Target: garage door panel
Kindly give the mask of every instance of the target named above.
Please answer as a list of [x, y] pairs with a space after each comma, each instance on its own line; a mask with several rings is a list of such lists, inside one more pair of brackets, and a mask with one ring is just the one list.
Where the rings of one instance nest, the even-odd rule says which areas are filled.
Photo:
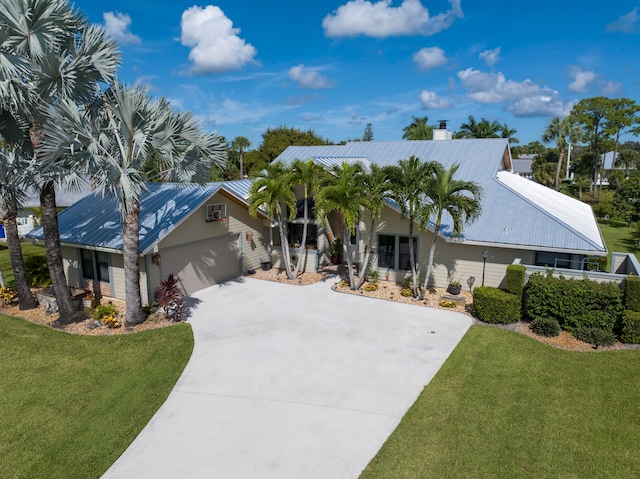
[[238, 236], [234, 235], [215, 238], [179, 247], [174, 247], [161, 251], [162, 259], [161, 269], [164, 280], [172, 272], [180, 278], [182, 288], [187, 295], [211, 285], [225, 282], [239, 275], [240, 271], [239, 262]]

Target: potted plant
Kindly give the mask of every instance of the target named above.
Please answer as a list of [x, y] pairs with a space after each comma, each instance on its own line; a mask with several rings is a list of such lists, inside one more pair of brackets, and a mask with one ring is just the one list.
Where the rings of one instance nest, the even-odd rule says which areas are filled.
[[451, 280], [448, 286], [447, 290], [450, 294], [455, 295], [456, 295], [460, 294], [461, 290], [461, 285], [460, 281], [456, 280]]
[[343, 246], [342, 242], [339, 237], [334, 240], [332, 247], [331, 260], [331, 264], [337, 265], [342, 263], [342, 258]]
[[82, 302], [85, 309], [89, 309], [93, 307], [94, 307], [94, 296], [92, 292], [90, 291], [86, 291], [84, 297], [82, 298]]

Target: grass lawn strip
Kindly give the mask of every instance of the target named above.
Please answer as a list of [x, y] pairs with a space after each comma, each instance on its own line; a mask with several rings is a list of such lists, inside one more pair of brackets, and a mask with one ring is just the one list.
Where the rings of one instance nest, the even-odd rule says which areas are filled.
[[0, 478], [64, 477], [69, 478], [99, 477], [115, 461], [138, 434], [165, 400], [184, 368], [193, 348], [193, 335], [188, 323], [134, 334], [105, 337], [91, 337], [66, 334], [16, 318], [0, 315], [0, 424]]
[[514, 478], [579, 478], [640, 477], [640, 457], [637, 453], [637, 445], [640, 441], [640, 390], [636, 379], [640, 376], [640, 351], [617, 351], [593, 353], [569, 352], [552, 348], [514, 332], [483, 326], [473, 326], [363, 473], [361, 478]]

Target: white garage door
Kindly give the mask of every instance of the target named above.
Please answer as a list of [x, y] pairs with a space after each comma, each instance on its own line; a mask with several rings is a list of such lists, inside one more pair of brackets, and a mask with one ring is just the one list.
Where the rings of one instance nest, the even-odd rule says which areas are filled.
[[201, 241], [183, 246], [168, 248], [161, 251], [161, 272], [163, 281], [171, 273], [176, 274], [181, 280], [181, 286], [185, 293], [189, 294], [214, 284], [222, 283], [240, 275], [238, 235], [231, 235]]

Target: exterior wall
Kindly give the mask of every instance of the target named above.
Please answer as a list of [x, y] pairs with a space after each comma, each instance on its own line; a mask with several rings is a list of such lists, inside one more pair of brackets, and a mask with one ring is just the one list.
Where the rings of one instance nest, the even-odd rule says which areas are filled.
[[[489, 286], [504, 286], [504, 280], [507, 266], [518, 257], [523, 264], [531, 264], [534, 260], [535, 253], [531, 251], [449, 243], [438, 237], [436, 246], [433, 271], [429, 282], [429, 286], [446, 287], [451, 279], [460, 281], [464, 289], [471, 288], [482, 285], [483, 267], [482, 251], [486, 249], [489, 253], [484, 270], [484, 285]], [[380, 278], [401, 283], [409, 275], [409, 271], [402, 271], [378, 267], [377, 254], [377, 234], [387, 234], [408, 236], [408, 220], [401, 218], [400, 214], [386, 206], [383, 211], [382, 222], [375, 235], [372, 246], [372, 253], [370, 261], [374, 268], [380, 270]], [[414, 229], [414, 234], [417, 238], [417, 256], [422, 281], [426, 272], [429, 252], [433, 239], [433, 233]], [[369, 236], [366, 230], [361, 229], [360, 237], [362, 245], [360, 251], [364, 252], [364, 241]]]
[[72, 287], [79, 288], [84, 288], [80, 276], [80, 266], [78, 249], [64, 246], [62, 249], [63, 264], [65, 275], [67, 279], [67, 284]]

